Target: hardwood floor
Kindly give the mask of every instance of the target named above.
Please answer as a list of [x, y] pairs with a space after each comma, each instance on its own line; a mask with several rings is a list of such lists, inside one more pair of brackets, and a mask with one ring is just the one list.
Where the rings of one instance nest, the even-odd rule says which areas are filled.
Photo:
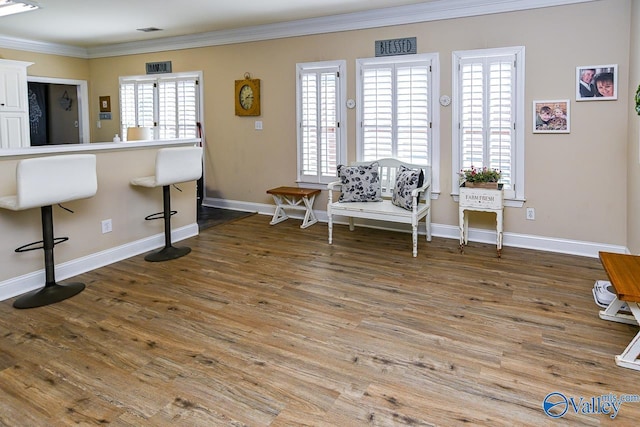
[[410, 234], [335, 226], [333, 246], [327, 244], [326, 223], [301, 230], [296, 219], [269, 227], [270, 216], [256, 215], [205, 230], [197, 237], [178, 243], [192, 247], [190, 255], [167, 263], [147, 263], [141, 255], [76, 277], [88, 287], [76, 297], [55, 305], [29, 310], [14, 310], [10, 301], [0, 302], [0, 425], [17, 426], [112, 425], [117, 426], [397, 426], [449, 426], [638, 425], [640, 402], [622, 404], [615, 420], [606, 415], [577, 413], [571, 408], [562, 418], [552, 419], [543, 412], [542, 401], [551, 391], [590, 402], [592, 397], [640, 393], [640, 372], [617, 367], [613, 357], [622, 352], [639, 328], [600, 320], [590, 291], [595, 279], [607, 279], [599, 260], [506, 247], [500, 260], [495, 257], [495, 246], [472, 243], [461, 256], [455, 240], [434, 238], [430, 244], [420, 237], [418, 258], [412, 258]]

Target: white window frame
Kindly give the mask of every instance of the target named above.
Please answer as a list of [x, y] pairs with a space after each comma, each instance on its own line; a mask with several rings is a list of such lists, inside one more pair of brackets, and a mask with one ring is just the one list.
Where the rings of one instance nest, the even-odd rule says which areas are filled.
[[[329, 61], [302, 63], [296, 64], [296, 113], [297, 135], [297, 182], [313, 188], [326, 188], [326, 184], [336, 180], [337, 172], [330, 176], [322, 176], [321, 164], [317, 165], [317, 175], [303, 174], [303, 150], [302, 115], [302, 74], [306, 72], [334, 72], [338, 73], [336, 92], [336, 116], [338, 121], [337, 125], [336, 140], [336, 166], [346, 162], [347, 144], [347, 125], [345, 104], [346, 92], [346, 60], [335, 60]], [[317, 160], [320, 161], [320, 155]]]
[[452, 52], [452, 84], [453, 88], [452, 99], [452, 195], [458, 202], [459, 190], [459, 173], [461, 169], [461, 145], [462, 141], [461, 128], [461, 110], [460, 64], [463, 59], [474, 58], [488, 58], [509, 55], [515, 56], [515, 69], [514, 76], [516, 80], [514, 93], [513, 118], [513, 124], [514, 134], [511, 155], [511, 163], [514, 190], [505, 191], [505, 206], [522, 207], [525, 200], [525, 182], [524, 177], [525, 157], [524, 153], [525, 133], [525, 46], [520, 46], [511, 47], [458, 51]]
[[364, 147], [363, 114], [362, 109], [364, 92], [363, 87], [363, 68], [372, 66], [393, 64], [397, 65], [417, 63], [428, 63], [431, 68], [429, 79], [429, 119], [430, 125], [428, 141], [430, 145], [428, 149], [428, 164], [431, 168], [432, 190], [432, 198], [437, 199], [440, 192], [440, 109], [438, 103], [440, 91], [440, 69], [438, 52], [421, 54], [385, 57], [365, 58], [356, 59], [356, 120], [357, 124], [356, 133], [356, 153], [358, 162], [363, 160]]
[[[155, 83], [153, 98], [153, 119], [154, 123], [153, 130], [153, 139], [159, 139], [159, 121], [160, 114], [159, 107], [160, 103], [158, 85], [160, 82], [169, 80], [192, 79], [197, 80], [196, 104], [197, 102], [196, 115], [196, 121], [202, 126], [202, 117], [204, 117], [203, 98], [203, 75], [202, 71], [172, 73], [153, 75], [145, 75], [123, 76], [119, 77], [119, 97], [120, 95], [120, 88], [123, 84], [134, 83]], [[122, 115], [122, 110], [123, 102], [120, 98], [120, 128], [122, 140], [126, 141], [126, 130]], [[199, 137], [197, 134], [197, 128], [195, 137]]]

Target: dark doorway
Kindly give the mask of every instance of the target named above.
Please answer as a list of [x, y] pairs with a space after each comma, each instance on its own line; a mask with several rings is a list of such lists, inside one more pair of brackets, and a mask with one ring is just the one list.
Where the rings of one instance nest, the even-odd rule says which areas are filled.
[[80, 143], [79, 112], [77, 86], [72, 85], [36, 82], [28, 82], [29, 111], [31, 142], [31, 146], [46, 145], [75, 144]]

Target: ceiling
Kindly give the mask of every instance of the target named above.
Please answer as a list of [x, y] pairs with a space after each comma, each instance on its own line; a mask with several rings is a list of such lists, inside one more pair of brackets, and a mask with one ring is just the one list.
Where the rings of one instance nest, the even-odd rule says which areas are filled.
[[[407, 5], [432, 2], [421, 0], [198, 0], [37, 0], [42, 7], [38, 10], [4, 17], [0, 17], [0, 36], [84, 48], [90, 48], [130, 42], [140, 42], [169, 37], [173, 37], [271, 24]], [[138, 28], [158, 27], [163, 31], [141, 32]]]

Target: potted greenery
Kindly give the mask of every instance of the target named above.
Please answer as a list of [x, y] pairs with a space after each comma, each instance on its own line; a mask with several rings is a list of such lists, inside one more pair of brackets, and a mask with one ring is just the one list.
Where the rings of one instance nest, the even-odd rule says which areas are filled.
[[471, 169], [461, 170], [460, 173], [460, 186], [470, 188], [476, 188], [497, 189], [503, 185], [498, 182], [501, 179], [501, 172], [496, 169], [490, 169], [484, 166], [481, 170], [471, 165]]

